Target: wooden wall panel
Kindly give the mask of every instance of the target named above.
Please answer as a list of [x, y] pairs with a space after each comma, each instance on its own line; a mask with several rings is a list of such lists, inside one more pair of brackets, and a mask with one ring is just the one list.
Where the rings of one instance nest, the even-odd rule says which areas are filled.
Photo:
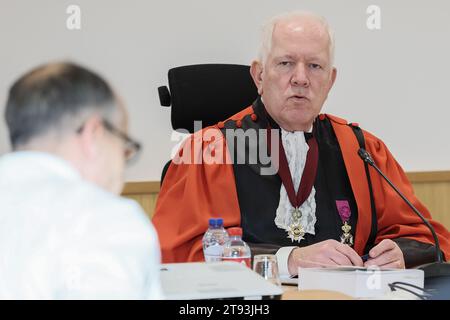
[[434, 219], [442, 223], [450, 230], [450, 182], [439, 182], [435, 183], [429, 182], [424, 183], [414, 183], [414, 189], [417, 196], [425, 205], [431, 213], [433, 218]]
[[122, 195], [126, 197], [134, 200], [139, 203], [150, 218], [153, 216], [154, 210], [156, 203], [157, 198], [160, 188], [159, 182], [155, 182], [137, 182], [127, 183], [124, 188]]
[[[432, 214], [434, 219], [444, 224], [450, 230], [450, 171], [439, 171], [437, 172], [418, 172], [408, 173], [408, 176], [414, 187], [415, 192], [419, 199], [425, 204]], [[126, 197], [136, 200], [143, 208], [149, 217], [152, 217], [156, 203], [157, 198], [159, 191], [159, 182], [153, 181], [151, 182], [137, 182], [127, 183], [122, 194]]]

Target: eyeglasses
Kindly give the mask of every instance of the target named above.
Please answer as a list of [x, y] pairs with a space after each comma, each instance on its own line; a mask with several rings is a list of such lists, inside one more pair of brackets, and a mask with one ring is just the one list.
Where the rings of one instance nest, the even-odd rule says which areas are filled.
[[[124, 141], [124, 156], [127, 164], [131, 164], [137, 159], [140, 152], [142, 148], [140, 143], [130, 137], [122, 131], [116, 127], [108, 121], [102, 118], [102, 123], [106, 130], [107, 130], [112, 134]], [[81, 133], [84, 128], [83, 124], [77, 131], [77, 133]]]
[[124, 153], [126, 161], [128, 164], [134, 162], [137, 158], [142, 148], [140, 143], [130, 137], [122, 131], [121, 130], [117, 128], [109, 122], [103, 118], [102, 122], [105, 128], [113, 134], [120, 138], [124, 141]]

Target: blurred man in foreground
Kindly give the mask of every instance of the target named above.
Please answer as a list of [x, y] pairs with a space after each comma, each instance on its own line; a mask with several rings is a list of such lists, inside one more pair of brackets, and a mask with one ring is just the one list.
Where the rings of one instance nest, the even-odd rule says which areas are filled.
[[161, 297], [158, 266], [160, 257], [158, 241], [151, 223], [136, 203], [118, 196], [122, 188], [125, 163], [135, 156], [141, 146], [127, 136], [127, 113], [124, 106], [104, 80], [94, 73], [79, 66], [66, 63], [56, 63], [39, 67], [26, 74], [14, 83], [10, 90], [5, 115], [13, 152], [0, 157], [0, 298], [7, 299], [157, 299]]

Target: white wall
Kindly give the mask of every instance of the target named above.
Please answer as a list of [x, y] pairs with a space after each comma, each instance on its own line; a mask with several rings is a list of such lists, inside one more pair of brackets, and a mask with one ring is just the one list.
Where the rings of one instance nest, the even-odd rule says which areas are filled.
[[[8, 87], [19, 75], [35, 65], [56, 59], [70, 59], [84, 64], [102, 73], [124, 97], [130, 109], [132, 134], [144, 143], [145, 149], [140, 161], [127, 172], [127, 181], [159, 180], [161, 168], [168, 158], [174, 143], [170, 141], [170, 111], [159, 106], [156, 87], [167, 83], [166, 75], [169, 68], [187, 64], [219, 62], [249, 64], [254, 56], [258, 45], [259, 27], [269, 16], [292, 9], [305, 9], [324, 15], [335, 30], [337, 43], [336, 60], [338, 79], [324, 110], [360, 124], [383, 139], [407, 171], [450, 169], [450, 150], [448, 143], [450, 128], [447, 118], [450, 114], [448, 98], [450, 67], [450, 1], [364, 0], [311, 0], [307, 1], [293, 0], [187, 0], [183, 1], [167, 0], [80, 0], [76, 1], [54, 0], [0, 0], [0, 110], [2, 114]], [[70, 31], [66, 29], [66, 6], [77, 3], [82, 9], [82, 31]], [[381, 30], [371, 31], [366, 28], [366, 9], [371, 3], [381, 6], [382, 20]], [[8, 151], [6, 129], [2, 119], [0, 126], [0, 154]]]

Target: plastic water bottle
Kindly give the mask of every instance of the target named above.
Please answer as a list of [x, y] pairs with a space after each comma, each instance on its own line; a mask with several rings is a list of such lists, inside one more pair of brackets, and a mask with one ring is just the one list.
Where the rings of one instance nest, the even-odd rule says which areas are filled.
[[228, 230], [229, 238], [228, 242], [224, 245], [223, 261], [233, 261], [245, 264], [247, 267], [251, 268], [251, 252], [250, 248], [242, 239], [242, 228], [234, 227], [236, 228], [229, 228]]
[[223, 252], [225, 243], [228, 241], [228, 235], [227, 231], [223, 227], [223, 218], [210, 218], [209, 221], [209, 227], [204, 236], [202, 241], [204, 257], [206, 262], [214, 262], [222, 260]]

